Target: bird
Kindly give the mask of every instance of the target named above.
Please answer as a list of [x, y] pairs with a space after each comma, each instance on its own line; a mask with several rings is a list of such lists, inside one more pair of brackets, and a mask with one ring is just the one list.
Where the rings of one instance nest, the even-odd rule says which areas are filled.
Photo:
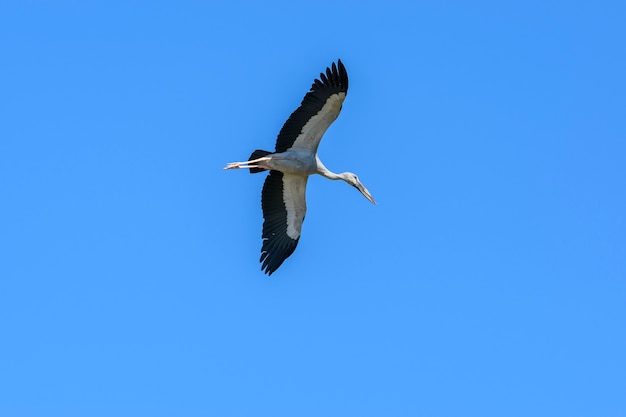
[[330, 125], [337, 119], [348, 91], [348, 76], [344, 64], [338, 59], [315, 79], [310, 89], [304, 97], [300, 105], [289, 117], [278, 134], [274, 152], [255, 150], [247, 161], [229, 163], [222, 169], [249, 169], [252, 174], [269, 170], [262, 189], [261, 202], [264, 220], [262, 229], [261, 270], [268, 275], [273, 274], [295, 250], [301, 236], [302, 226], [306, 213], [306, 188], [308, 176], [318, 174], [331, 180], [342, 180], [357, 189], [366, 199], [375, 204], [377, 203], [355, 173], [350, 172], [335, 173], [326, 168], [319, 158], [317, 151], [322, 137]]

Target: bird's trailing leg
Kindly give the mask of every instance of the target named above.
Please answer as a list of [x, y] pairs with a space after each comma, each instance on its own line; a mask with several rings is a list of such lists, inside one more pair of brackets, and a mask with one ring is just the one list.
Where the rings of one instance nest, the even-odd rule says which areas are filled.
[[[255, 168], [272, 169], [263, 163], [272, 159], [272, 158], [268, 157], [262, 157], [253, 160], [241, 162], [235, 162], [227, 164], [227, 166], [223, 168], [224, 170], [233, 169], [244, 169]], [[278, 158], [273, 158], [274, 159]]]

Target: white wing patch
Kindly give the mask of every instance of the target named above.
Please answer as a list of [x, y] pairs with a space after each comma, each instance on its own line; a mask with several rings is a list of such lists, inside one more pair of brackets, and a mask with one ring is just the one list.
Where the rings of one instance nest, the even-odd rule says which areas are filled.
[[306, 212], [306, 187], [308, 176], [291, 175], [283, 174], [283, 198], [287, 214], [287, 235], [292, 239], [297, 240], [301, 234], [302, 225]]
[[294, 142], [292, 148], [297, 148], [306, 150], [316, 154], [317, 149], [322, 137], [330, 125], [337, 119], [347, 93], [341, 92], [336, 94], [331, 95], [318, 113], [311, 118], [303, 127], [300, 133]]

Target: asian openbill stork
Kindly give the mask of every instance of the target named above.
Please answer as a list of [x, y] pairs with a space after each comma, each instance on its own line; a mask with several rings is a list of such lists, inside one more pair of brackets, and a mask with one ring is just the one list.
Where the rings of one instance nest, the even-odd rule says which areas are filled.
[[316, 153], [321, 139], [327, 129], [338, 117], [348, 90], [348, 78], [346, 70], [342, 62], [338, 60], [314, 81], [310, 90], [305, 96], [300, 106], [291, 114], [278, 135], [274, 152], [255, 150], [247, 161], [229, 163], [224, 169], [248, 168], [251, 174], [270, 170], [262, 189], [262, 207], [264, 219], [262, 235], [263, 241], [261, 252], [262, 271], [270, 275], [293, 253], [298, 243], [306, 210], [305, 194], [308, 175], [319, 174], [331, 180], [342, 180], [355, 187], [372, 203], [376, 202], [354, 173], [346, 172], [335, 174], [324, 166]]

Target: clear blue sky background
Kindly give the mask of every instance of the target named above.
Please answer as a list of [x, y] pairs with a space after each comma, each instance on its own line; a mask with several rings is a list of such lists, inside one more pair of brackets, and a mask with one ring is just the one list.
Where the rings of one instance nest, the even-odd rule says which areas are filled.
[[[626, 7], [622, 1], [314, 2], [1, 2], [0, 6], [0, 416], [626, 416]], [[308, 215], [298, 249], [270, 279], [259, 271], [262, 175], [220, 170], [228, 162], [246, 159], [254, 148], [271, 149], [283, 121], [295, 109], [319, 72], [339, 57], [346, 63], [351, 87], [341, 115], [324, 137], [319, 154], [332, 171], [355, 171], [380, 204], [374, 206], [345, 184], [314, 176], [308, 183]]]

